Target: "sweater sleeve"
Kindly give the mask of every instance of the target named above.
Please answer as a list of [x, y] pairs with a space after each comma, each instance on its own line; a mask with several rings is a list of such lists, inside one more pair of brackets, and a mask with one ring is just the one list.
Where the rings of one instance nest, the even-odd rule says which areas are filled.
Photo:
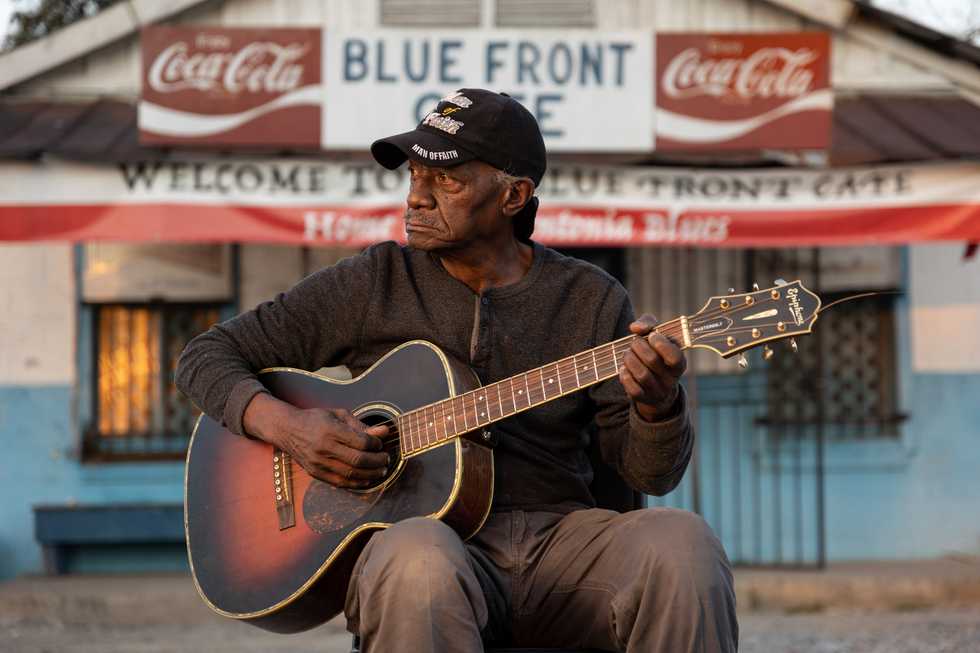
[[375, 255], [368, 251], [312, 274], [287, 291], [253, 309], [212, 327], [189, 342], [180, 356], [175, 375], [176, 386], [207, 414], [236, 434], [243, 434], [242, 416], [251, 398], [265, 390], [255, 373], [267, 367], [286, 366], [313, 371], [329, 364], [342, 364], [349, 353], [355, 349], [375, 276]]
[[[689, 417], [685, 390], [681, 387], [677, 401], [668, 418], [655, 422], [647, 422], [635, 410], [617, 377], [591, 387], [590, 394], [596, 406], [595, 418], [603, 460], [617, 471], [632, 488], [638, 491], [659, 496], [666, 494], [678, 485], [691, 458], [694, 439], [694, 433]], [[633, 309], [625, 290], [617, 283], [613, 282], [597, 317], [595, 345], [623, 337], [629, 334], [629, 325], [634, 319]]]

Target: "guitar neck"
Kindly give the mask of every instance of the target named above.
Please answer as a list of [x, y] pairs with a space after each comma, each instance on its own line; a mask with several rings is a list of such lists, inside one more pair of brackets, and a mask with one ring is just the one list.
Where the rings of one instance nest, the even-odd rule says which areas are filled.
[[[624, 357], [633, 340], [640, 336], [631, 335], [459, 395], [402, 414], [397, 419], [403, 457], [409, 457], [445, 443], [454, 438], [616, 376], [622, 367]], [[691, 344], [685, 334], [687, 316], [659, 324], [656, 330], [683, 349]]]

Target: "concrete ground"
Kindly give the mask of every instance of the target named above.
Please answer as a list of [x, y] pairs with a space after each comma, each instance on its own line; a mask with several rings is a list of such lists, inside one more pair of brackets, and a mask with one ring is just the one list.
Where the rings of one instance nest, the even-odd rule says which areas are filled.
[[[937, 609], [914, 613], [821, 614], [817, 615], [750, 614], [740, 617], [741, 653], [980, 653], [980, 610]], [[223, 622], [188, 626], [179, 624], [143, 626], [22, 625], [7, 629], [0, 644], [0, 651], [15, 653], [59, 653], [63, 651], [82, 653], [307, 653], [347, 653], [351, 640], [339, 623], [332, 622], [316, 630], [294, 636], [272, 635], [243, 624]]]
[[[808, 652], [823, 653], [980, 653], [980, 561], [976, 558], [949, 558], [932, 561], [836, 565], [822, 572], [738, 570], [737, 574], [742, 651], [750, 653]], [[31, 653], [71, 651], [85, 653], [301, 652], [338, 653], [349, 651], [350, 638], [339, 619], [309, 632], [291, 636], [276, 635], [211, 614], [196, 595], [189, 577], [182, 575], [142, 575], [138, 576], [80, 576], [53, 578], [35, 577], [0, 583], [0, 651]]]

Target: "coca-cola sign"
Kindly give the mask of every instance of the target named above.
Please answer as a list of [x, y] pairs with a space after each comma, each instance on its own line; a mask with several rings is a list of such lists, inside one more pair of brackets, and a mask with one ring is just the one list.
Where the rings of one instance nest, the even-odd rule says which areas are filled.
[[142, 31], [143, 87], [139, 116], [141, 142], [148, 144], [269, 145], [319, 148], [320, 138], [321, 96], [321, 31], [317, 29], [186, 28], [155, 26]]
[[782, 149], [821, 149], [829, 146], [832, 99], [829, 76], [830, 35], [824, 33], [774, 34], [660, 34], [656, 35], [657, 81], [656, 148], [662, 150], [747, 149], [771, 148]]

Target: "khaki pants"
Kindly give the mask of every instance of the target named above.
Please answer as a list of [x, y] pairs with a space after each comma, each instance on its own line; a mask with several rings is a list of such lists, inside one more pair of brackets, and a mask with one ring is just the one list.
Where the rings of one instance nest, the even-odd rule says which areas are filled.
[[731, 567], [719, 541], [701, 517], [685, 511], [657, 507], [623, 514], [596, 508], [567, 514], [516, 511], [492, 514], [478, 535], [464, 543], [450, 528], [433, 519], [410, 518], [374, 535], [359, 558], [349, 585], [345, 610], [350, 631], [361, 634], [363, 652], [482, 652], [484, 641], [513, 646], [590, 647], [613, 651], [666, 653], [736, 651], [738, 634]]

